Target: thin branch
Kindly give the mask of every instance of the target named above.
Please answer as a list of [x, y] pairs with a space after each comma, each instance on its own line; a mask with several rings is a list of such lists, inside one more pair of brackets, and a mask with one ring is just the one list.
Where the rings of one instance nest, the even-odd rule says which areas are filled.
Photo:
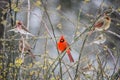
[[79, 64], [81, 57], [84, 47], [85, 43], [87, 39], [88, 35], [86, 35], [82, 45], [82, 48], [81, 48], [79, 56], [77, 65], [75, 75], [74, 80], [76, 80], [78, 76], [78, 72], [79, 66], [80, 62]]
[[10, 9], [9, 7], [10, 10], [11, 22], [12, 27], [14, 24], [13, 25], [13, 20], [12, 15], [13, 17], [12, 10], [12, 6], [11, 8], [12, 3], [11, 0], [9, 0], [9, 5]]
[[[29, 31], [30, 24], [29, 26], [30, 18], [30, 0], [28, 0], [28, 6], [27, 19], [27, 28]], [[28, 36], [25, 37], [28, 38]]]
[[67, 66], [63, 60], [63, 63], [65, 66], [67, 70], [66, 71], [68, 74], [71, 80], [73, 80], [68, 68], [67, 67]]
[[[82, 53], [84, 46], [88, 36], [88, 33], [85, 37], [84, 42], [83, 40], [82, 48], [81, 48], [78, 60], [78, 65], [77, 63], [76, 71], [74, 79], [75, 80], [77, 79], [78, 73], [79, 63]], [[93, 25], [83, 31], [79, 36], [74, 39], [75, 41], [79, 39], [80, 35], [81, 36], [88, 31], [90, 31], [94, 25], [96, 21], [100, 18], [100, 14], [98, 17], [99, 18], [96, 18], [93, 24], [91, 24]], [[104, 0], [103, 1], [100, 6], [101, 8], [101, 6], [104, 2]], [[98, 12], [100, 9], [99, 7]]]
[[[46, 53], [47, 49], [47, 39], [46, 37], [45, 43], [44, 50], [45, 48], [44, 60], [44, 62], [43, 67], [48, 67], [47, 64], [47, 51]], [[44, 76], [45, 75], [45, 71], [44, 69], [43, 72]], [[46, 74], [47, 74], [47, 73], [46, 72]], [[45, 77], [46, 77], [47, 76], [45, 76]]]
[[116, 36], [119, 38], [120, 38], [120, 35], [119, 35], [116, 33], [112, 31], [108, 30], [107, 32]]
[[[42, 3], [46, 14], [47, 16], [52, 29], [53, 34], [56, 45], [57, 43], [55, 32], [50, 18], [45, 5], [44, 6], [43, 0], [41, 0]], [[60, 72], [61, 80], [62, 80], [62, 70], [61, 63], [61, 59], [59, 57], [60, 68]], [[59, 54], [58, 48], [56, 46], [57, 50], [58, 54]]]
[[[14, 17], [14, 21], [16, 21], [17, 12], [15, 12]], [[16, 7], [18, 7], [18, 1], [20, 0], [16, 0]], [[15, 22], [14, 23], [15, 25]]]
[[81, 12], [82, 12], [82, 9], [80, 9], [78, 14], [76, 27], [74, 33], [74, 38], [75, 38], [77, 33], [79, 24]]

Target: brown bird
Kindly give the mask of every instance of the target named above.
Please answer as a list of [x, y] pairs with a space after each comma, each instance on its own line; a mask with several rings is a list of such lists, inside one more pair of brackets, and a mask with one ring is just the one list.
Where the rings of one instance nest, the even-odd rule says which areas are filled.
[[102, 31], [106, 30], [110, 27], [111, 19], [109, 16], [105, 15], [99, 19], [98, 20], [95, 24], [94, 27], [97, 31]]
[[22, 52], [30, 54], [32, 58], [36, 58], [35, 57], [32, 52], [31, 49], [32, 49], [29, 43], [25, 40], [21, 39], [20, 41], [19, 39], [19, 51]]
[[103, 16], [97, 20], [93, 27], [91, 32], [88, 34], [90, 34], [94, 31], [103, 31], [107, 30], [110, 26], [111, 22], [111, 18], [106, 14], [103, 15], [105, 16]]

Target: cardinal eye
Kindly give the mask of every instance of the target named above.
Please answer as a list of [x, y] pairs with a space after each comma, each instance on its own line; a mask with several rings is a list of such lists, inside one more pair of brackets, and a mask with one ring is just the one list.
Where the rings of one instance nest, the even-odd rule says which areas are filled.
[[109, 17], [104, 18], [108, 20], [109, 20]]
[[22, 23], [20, 22], [18, 22], [18, 25], [22, 25]]
[[61, 38], [60, 42], [64, 42], [63, 38], [62, 40]]
[[99, 39], [102, 39], [102, 37], [99, 37]]

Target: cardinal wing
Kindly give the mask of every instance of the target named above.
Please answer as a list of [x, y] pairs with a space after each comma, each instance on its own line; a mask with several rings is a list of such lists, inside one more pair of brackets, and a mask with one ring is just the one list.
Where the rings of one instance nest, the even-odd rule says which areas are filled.
[[22, 29], [28, 32], [30, 32], [24, 27], [26, 26], [22, 25]]
[[94, 25], [94, 27], [99, 28], [103, 26], [104, 22], [103, 21], [99, 21], [95, 23], [97, 24]]
[[67, 43], [67, 45], [71, 51], [71, 49], [69, 43]]

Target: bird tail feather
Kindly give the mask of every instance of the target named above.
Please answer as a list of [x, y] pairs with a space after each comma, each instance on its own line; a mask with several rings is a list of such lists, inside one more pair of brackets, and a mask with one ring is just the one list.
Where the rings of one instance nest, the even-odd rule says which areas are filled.
[[71, 54], [70, 50], [67, 50], [67, 52], [70, 62], [74, 62], [74, 60]]

